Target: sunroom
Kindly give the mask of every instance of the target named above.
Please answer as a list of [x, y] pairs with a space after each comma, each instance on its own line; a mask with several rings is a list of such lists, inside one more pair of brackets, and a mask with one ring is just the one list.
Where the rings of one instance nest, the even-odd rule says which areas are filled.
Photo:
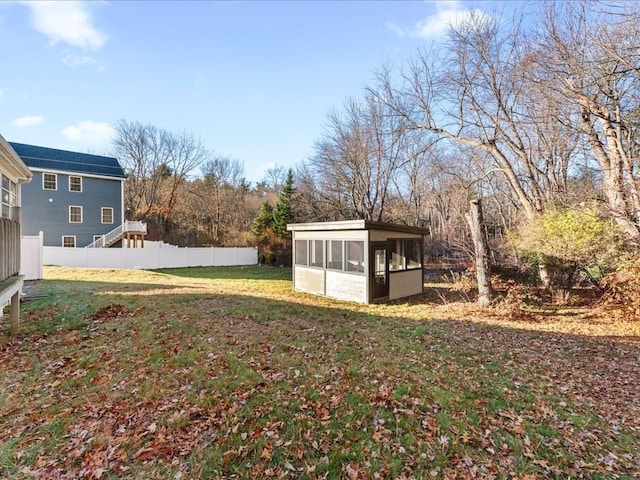
[[423, 236], [429, 232], [424, 228], [360, 220], [347, 221], [289, 224], [286, 228], [292, 232], [293, 250], [293, 290], [360, 303], [376, 303], [423, 293], [423, 273], [422, 269], [423, 247]]

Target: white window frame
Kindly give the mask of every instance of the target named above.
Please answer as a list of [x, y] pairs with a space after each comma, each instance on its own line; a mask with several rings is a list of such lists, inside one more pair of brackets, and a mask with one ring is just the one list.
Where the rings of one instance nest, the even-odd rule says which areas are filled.
[[[58, 175], [53, 173], [51, 173], [43, 172], [42, 177], [42, 186], [43, 190], [55, 191], [57, 190], [58, 182]], [[54, 188], [50, 188], [46, 187], [46, 180], [47, 176], [52, 176], [53, 178], [53, 182], [55, 183], [55, 187]]]
[[[73, 224], [83, 223], [83, 206], [71, 205], [69, 207], [69, 223], [75, 223]], [[72, 220], [72, 209], [77, 208], [78, 207], [80, 215], [80, 219], [81, 220], [77, 221]]]
[[[69, 191], [72, 192], [77, 193], [81, 193], [83, 190], [83, 180], [81, 176], [69, 176]], [[72, 179], [78, 179], [79, 181], [79, 190], [76, 190], [72, 189]]]
[[[113, 224], [114, 222], [114, 208], [112, 207], [101, 207], [101, 223], [104, 224]], [[112, 211], [111, 212], [111, 222], [105, 221], [105, 211], [107, 211], [108, 210]]]
[[8, 176], [0, 174], [0, 191], [1, 199], [0, 197], [1, 208], [0, 217], [11, 218], [12, 212], [12, 207], [16, 207], [17, 191], [17, 185]]
[[[61, 242], [62, 247], [69, 248], [75, 248], [76, 246], [76, 236], [74, 235], [63, 235], [62, 238], [62, 244]], [[73, 245], [65, 245], [65, 240], [67, 239], [72, 239], [73, 241]]]

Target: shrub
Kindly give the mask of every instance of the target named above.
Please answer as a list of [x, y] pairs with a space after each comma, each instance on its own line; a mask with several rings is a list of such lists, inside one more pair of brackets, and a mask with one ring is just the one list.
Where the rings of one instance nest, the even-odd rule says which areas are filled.
[[604, 288], [605, 292], [602, 299], [604, 303], [624, 305], [630, 312], [636, 318], [640, 317], [640, 259], [633, 259], [622, 263], [619, 269], [615, 272], [605, 276], [601, 283]]
[[594, 266], [602, 270], [610, 269], [614, 259], [618, 256], [622, 248], [622, 238], [615, 224], [610, 220], [601, 216], [595, 206], [575, 205], [564, 209], [555, 209], [539, 215], [535, 218], [522, 224], [516, 230], [509, 233], [509, 239], [522, 259], [532, 264], [546, 266], [549, 276], [550, 286], [554, 300], [561, 302], [566, 301], [575, 281], [577, 272]]

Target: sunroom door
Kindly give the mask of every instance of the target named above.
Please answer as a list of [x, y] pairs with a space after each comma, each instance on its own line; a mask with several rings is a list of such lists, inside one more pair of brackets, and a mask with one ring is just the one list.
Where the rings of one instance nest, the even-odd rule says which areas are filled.
[[389, 278], [387, 260], [388, 251], [386, 243], [372, 243], [370, 251], [371, 252], [370, 265], [370, 295], [373, 302], [387, 299], [389, 295]]

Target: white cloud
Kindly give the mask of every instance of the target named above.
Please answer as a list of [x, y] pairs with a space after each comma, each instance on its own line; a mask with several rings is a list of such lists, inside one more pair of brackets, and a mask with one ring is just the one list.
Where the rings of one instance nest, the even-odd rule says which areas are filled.
[[40, 116], [23, 116], [13, 120], [9, 125], [13, 127], [22, 128], [31, 127], [39, 125], [44, 122], [44, 117]]
[[72, 67], [96, 65], [96, 59], [89, 55], [77, 55], [70, 52], [64, 52], [62, 56], [62, 62], [66, 65]]
[[110, 141], [115, 131], [109, 124], [103, 122], [83, 121], [76, 125], [67, 127], [62, 130], [62, 134], [69, 140], [76, 143], [93, 144], [102, 144]]
[[107, 38], [93, 25], [91, 16], [87, 8], [87, 4], [77, 1], [26, 1], [22, 3], [32, 11], [32, 26], [39, 32], [49, 37], [51, 45], [62, 43], [87, 50], [99, 50], [104, 44]]
[[429, 39], [438, 38], [445, 35], [450, 27], [460, 25], [466, 22], [474, 16], [477, 18], [487, 17], [485, 13], [478, 9], [464, 9], [460, 1], [455, 0], [453, 1], [441, 1], [436, 3], [436, 13], [425, 18], [419, 21], [412, 27], [404, 27], [393, 24], [388, 24], [389, 28], [401, 36], [407, 36], [424, 38]]

